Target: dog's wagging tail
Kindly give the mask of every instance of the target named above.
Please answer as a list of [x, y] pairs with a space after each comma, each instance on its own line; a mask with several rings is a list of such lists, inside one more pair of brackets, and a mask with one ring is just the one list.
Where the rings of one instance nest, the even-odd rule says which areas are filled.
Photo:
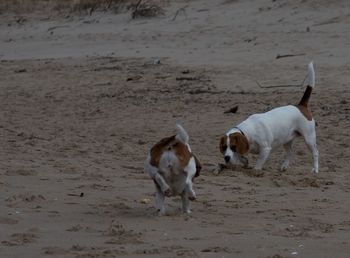
[[313, 65], [313, 61], [308, 64], [308, 73], [305, 81], [307, 86], [305, 91], [298, 105], [297, 106], [302, 114], [310, 121], [312, 120], [312, 114], [308, 108], [308, 103], [313, 89], [315, 85], [315, 73]]

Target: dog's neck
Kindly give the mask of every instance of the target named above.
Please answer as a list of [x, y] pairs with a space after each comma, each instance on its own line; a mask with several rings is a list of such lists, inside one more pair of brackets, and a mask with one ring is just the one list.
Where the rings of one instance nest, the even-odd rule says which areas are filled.
[[237, 126], [232, 128], [227, 132], [226, 136], [227, 135], [231, 135], [230, 134], [238, 132], [239, 133], [243, 135], [244, 136], [246, 136], [244, 132], [238, 127]]

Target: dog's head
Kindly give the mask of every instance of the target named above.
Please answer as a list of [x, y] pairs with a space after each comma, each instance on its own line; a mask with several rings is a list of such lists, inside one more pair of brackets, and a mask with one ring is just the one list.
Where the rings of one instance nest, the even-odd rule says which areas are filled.
[[220, 142], [220, 150], [224, 157], [225, 162], [226, 164], [247, 166], [248, 164], [248, 160], [243, 155], [247, 153], [249, 149], [249, 144], [247, 138], [239, 132], [236, 132], [231, 134], [222, 136]]

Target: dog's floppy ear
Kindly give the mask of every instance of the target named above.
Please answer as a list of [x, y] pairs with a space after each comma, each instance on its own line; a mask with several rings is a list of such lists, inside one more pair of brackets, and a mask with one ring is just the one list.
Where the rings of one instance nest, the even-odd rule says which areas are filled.
[[219, 144], [220, 150], [220, 152], [222, 153], [226, 152], [225, 151], [223, 146], [226, 144], [227, 140], [227, 136], [225, 135], [221, 137], [220, 142], [220, 146]]
[[242, 155], [243, 155], [248, 152], [249, 148], [249, 144], [247, 138], [243, 135], [239, 133], [235, 133], [231, 135], [230, 136], [231, 143], [235, 145], [236, 147], [236, 152]]
[[196, 173], [194, 177], [198, 177], [200, 174], [201, 168], [202, 170], [202, 166], [201, 164], [195, 155], [193, 155], [193, 156], [195, 160], [196, 169]]

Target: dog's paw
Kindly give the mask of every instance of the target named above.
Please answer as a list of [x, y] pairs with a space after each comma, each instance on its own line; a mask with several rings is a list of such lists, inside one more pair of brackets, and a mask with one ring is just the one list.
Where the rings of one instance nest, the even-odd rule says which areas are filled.
[[196, 196], [190, 196], [187, 198], [191, 201], [195, 201], [197, 199]]
[[193, 190], [189, 190], [187, 191], [188, 195], [188, 199], [191, 201], [193, 201], [197, 199], [196, 194]]
[[281, 166], [280, 170], [281, 172], [285, 171], [289, 168], [289, 164], [287, 163], [283, 163]]
[[167, 188], [163, 193], [165, 196], [170, 197], [172, 196], [172, 192], [170, 188]]
[[166, 214], [165, 209], [163, 208], [161, 209], [157, 209], [157, 215], [160, 216], [165, 216]]
[[248, 169], [254, 169], [254, 167], [253, 166], [248, 164], [248, 165], [243, 167], [243, 168]]
[[214, 175], [218, 175], [225, 169], [229, 168], [229, 166], [225, 164], [219, 163], [212, 171], [212, 172]]
[[317, 169], [315, 168], [313, 168], [312, 170], [312, 174], [313, 173], [317, 174], [319, 172], [317, 167]]
[[191, 214], [191, 210], [189, 209], [185, 209], [184, 211], [183, 209], [183, 213], [187, 214]]

